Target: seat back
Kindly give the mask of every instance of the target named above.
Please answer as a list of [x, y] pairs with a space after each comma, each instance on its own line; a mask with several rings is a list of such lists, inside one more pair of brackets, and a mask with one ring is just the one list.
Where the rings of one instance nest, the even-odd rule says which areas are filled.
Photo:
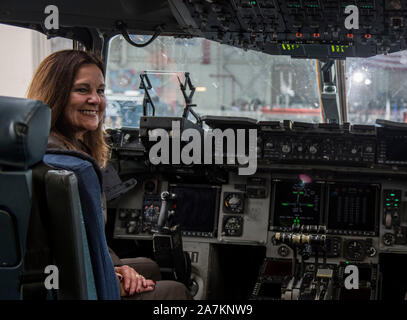
[[32, 190], [31, 186], [32, 178], [32, 167], [40, 161], [45, 151], [50, 127], [50, 109], [41, 102], [23, 99], [4, 97], [0, 97], [0, 231], [0, 299], [20, 299], [19, 281], [23, 271], [23, 260], [25, 252], [26, 240], [30, 214]]
[[[83, 221], [76, 177], [72, 172], [54, 170], [42, 162], [46, 148], [50, 129], [50, 108], [39, 101], [5, 97], [0, 97], [0, 299], [40, 299], [44, 298], [59, 299], [97, 299], [90, 260], [86, 234]], [[56, 290], [48, 290], [45, 286], [45, 268], [50, 265], [56, 266], [58, 270]]]
[[66, 170], [49, 170], [45, 176], [45, 182], [47, 202], [49, 211], [57, 214], [49, 214], [50, 237], [53, 244], [52, 251], [59, 273], [59, 285], [60, 289], [56, 290], [57, 300], [70, 300], [74, 299], [87, 300], [96, 300], [97, 296], [85, 228], [80, 201], [77, 179], [74, 173]]
[[[102, 208], [101, 189], [101, 174], [99, 169], [93, 159], [75, 151], [60, 151], [52, 153], [47, 153], [44, 157], [44, 162], [49, 165], [61, 169], [69, 170], [74, 172], [78, 180], [78, 187], [86, 232], [89, 245], [90, 258], [92, 263], [95, 282], [98, 298], [102, 300], [120, 300], [120, 292], [118, 283], [113, 264], [108, 249], [104, 229], [104, 222]], [[51, 152], [51, 150], [46, 151]]]

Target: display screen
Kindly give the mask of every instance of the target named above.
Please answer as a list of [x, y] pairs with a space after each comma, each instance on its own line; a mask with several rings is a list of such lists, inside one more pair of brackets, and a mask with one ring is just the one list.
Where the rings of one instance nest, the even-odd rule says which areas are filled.
[[181, 231], [186, 232], [195, 232], [194, 236], [216, 236], [215, 231], [217, 227], [217, 222], [219, 207], [219, 200], [220, 188], [215, 186], [205, 186], [183, 185], [170, 185], [170, 192], [175, 193], [177, 196], [174, 219], [173, 217], [173, 224], [180, 224]]
[[407, 161], [407, 136], [401, 136], [400, 138], [396, 137], [390, 137], [386, 139], [386, 160], [389, 161]]
[[274, 226], [281, 227], [290, 227], [294, 224], [299, 225], [320, 225], [321, 209], [321, 184], [309, 182], [309, 184], [303, 180], [291, 180], [289, 181], [280, 181], [275, 183], [275, 195]]
[[377, 185], [346, 183], [337, 183], [329, 186], [329, 201], [328, 224], [328, 229], [341, 230], [366, 231], [375, 231], [375, 227], [377, 210], [377, 203], [379, 188], [380, 187]]

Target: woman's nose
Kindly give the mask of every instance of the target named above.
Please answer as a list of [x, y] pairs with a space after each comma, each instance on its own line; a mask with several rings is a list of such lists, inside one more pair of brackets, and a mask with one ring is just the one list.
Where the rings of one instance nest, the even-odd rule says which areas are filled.
[[93, 90], [91, 93], [89, 98], [88, 101], [91, 104], [100, 104], [101, 100], [101, 99], [96, 90]]

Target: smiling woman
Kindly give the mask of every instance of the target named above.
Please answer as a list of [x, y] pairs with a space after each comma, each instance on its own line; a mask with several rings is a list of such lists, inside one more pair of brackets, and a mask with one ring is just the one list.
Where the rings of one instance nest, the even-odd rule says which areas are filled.
[[104, 91], [104, 65], [96, 55], [87, 52], [75, 50], [64, 50], [53, 53], [42, 61], [35, 73], [27, 94], [28, 98], [42, 101], [51, 107], [51, 127], [50, 140], [63, 144], [66, 149], [82, 151], [92, 156], [101, 167], [105, 166], [108, 156], [108, 147], [104, 141], [102, 125], [103, 116], [106, 106]]
[[[108, 147], [104, 140], [102, 125], [106, 107], [104, 71], [104, 65], [98, 57], [92, 53], [75, 50], [63, 50], [52, 54], [43, 60], [36, 71], [28, 91], [28, 98], [39, 100], [49, 105], [51, 109], [51, 130], [47, 148], [64, 152], [70, 150], [67, 154], [77, 156], [74, 151], [79, 151], [88, 156], [86, 160], [93, 160], [88, 157], [93, 157], [101, 168], [105, 167], [108, 156]], [[191, 299], [190, 295], [184, 284], [173, 281], [162, 281], [158, 265], [154, 262], [145, 258], [139, 258], [127, 263], [133, 267], [123, 264], [113, 251], [109, 251], [112, 261], [108, 261], [103, 257], [102, 261], [106, 267], [103, 271], [106, 277], [113, 272], [114, 284], [117, 276], [121, 289], [120, 295], [128, 299], [154, 299], [158, 300], [167, 299]], [[103, 230], [97, 230], [102, 232], [102, 240], [91, 246], [96, 252], [105, 251], [103, 247], [105, 242]], [[96, 205], [95, 213], [99, 217], [99, 221], [103, 221], [102, 206]], [[96, 224], [92, 224], [89, 220], [85, 220], [85, 227], [89, 230], [94, 230]], [[110, 278], [103, 278], [99, 286], [105, 285], [110, 286], [112, 282]], [[92, 263], [100, 261], [93, 257]], [[110, 292], [114, 298], [117, 292]], [[102, 198], [97, 198], [104, 202], [102, 193]], [[48, 150], [52, 154], [55, 150]], [[96, 192], [99, 196], [100, 188]], [[105, 298], [104, 292], [101, 296]]]

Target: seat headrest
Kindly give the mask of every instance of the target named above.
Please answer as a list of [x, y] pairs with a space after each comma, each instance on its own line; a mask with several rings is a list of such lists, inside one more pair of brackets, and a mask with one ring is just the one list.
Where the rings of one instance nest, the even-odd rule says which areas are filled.
[[45, 151], [50, 130], [51, 110], [47, 105], [39, 101], [17, 98], [0, 96], [0, 165], [10, 166], [22, 169], [26, 169], [42, 160]]

